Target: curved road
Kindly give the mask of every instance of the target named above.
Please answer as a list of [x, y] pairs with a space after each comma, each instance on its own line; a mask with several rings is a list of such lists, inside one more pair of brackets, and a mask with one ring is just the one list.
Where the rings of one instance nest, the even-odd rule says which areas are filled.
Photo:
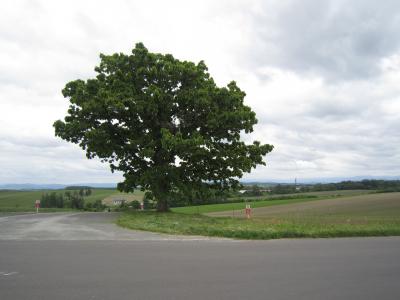
[[0, 300], [15, 299], [308, 299], [400, 299], [400, 237], [378, 238], [317, 239], [257, 241], [243, 241], [173, 236], [126, 230], [113, 225], [116, 215], [104, 213], [79, 213], [75, 214], [49, 214], [6, 216], [0, 217]]

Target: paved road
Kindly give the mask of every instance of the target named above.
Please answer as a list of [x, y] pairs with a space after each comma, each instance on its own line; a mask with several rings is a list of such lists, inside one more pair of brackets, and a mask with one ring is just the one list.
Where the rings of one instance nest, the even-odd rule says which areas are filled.
[[173, 240], [185, 238], [186, 239], [207, 239], [203, 237], [180, 237], [147, 232], [130, 230], [118, 227], [114, 223], [119, 213], [44, 213], [42, 214], [31, 214], [8, 216], [0, 217], [0, 240], [96, 240]]
[[51, 214], [38, 216], [31, 215], [0, 218], [0, 299], [223, 299], [396, 299], [400, 299], [400, 238], [370, 238], [256, 241], [242, 241], [215, 239], [184, 238], [137, 232], [129, 232], [112, 225], [113, 214]]

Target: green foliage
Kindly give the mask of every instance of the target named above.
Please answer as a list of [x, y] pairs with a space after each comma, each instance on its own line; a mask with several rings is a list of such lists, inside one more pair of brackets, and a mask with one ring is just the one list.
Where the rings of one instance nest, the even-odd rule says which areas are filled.
[[106, 205], [102, 204], [102, 201], [99, 199], [95, 201], [92, 206], [96, 211], [102, 211], [106, 209]]
[[109, 162], [112, 171], [123, 171], [125, 180], [117, 186], [122, 191], [129, 192], [139, 186], [144, 190], [151, 190], [161, 212], [169, 209], [167, 204], [181, 195], [189, 195], [194, 192], [203, 193], [208, 190], [222, 191], [239, 186], [236, 178], [241, 178], [243, 174], [260, 164], [265, 164], [262, 157], [273, 149], [273, 145], [261, 144], [256, 141], [249, 145], [240, 140], [241, 133], [250, 133], [257, 122], [255, 113], [242, 102], [246, 94], [232, 81], [225, 87], [218, 87], [207, 71], [207, 67], [202, 61], [197, 64], [186, 61], [179, 61], [169, 54], [165, 55], [148, 52], [142, 43], [138, 43], [130, 55], [121, 54], [100, 55], [101, 63], [95, 69], [98, 75], [94, 79], [70, 81], [63, 90], [63, 94], [71, 103], [64, 121], [59, 120], [54, 123], [55, 134], [65, 140], [78, 144], [85, 150], [88, 158], [98, 157], [104, 162]]
[[389, 190], [395, 191], [400, 189], [400, 180], [363, 180], [361, 181], [343, 181], [338, 183], [322, 184], [318, 184], [313, 186], [313, 190], [347, 190], [357, 189], [380, 190], [382, 191]]
[[284, 194], [295, 193], [296, 191], [296, 189], [294, 185], [284, 185], [278, 184], [272, 189], [272, 193], [277, 194]]
[[85, 208], [83, 208], [87, 211], [91, 211], [93, 208], [93, 204], [90, 202], [86, 203], [85, 204]]
[[141, 205], [139, 201], [135, 200], [131, 201], [129, 204], [133, 209], [137, 210], [141, 208]]
[[86, 202], [85, 200], [84, 210], [89, 211], [103, 211], [107, 208], [106, 207], [99, 198], [98, 200], [97, 200], [93, 202]]
[[85, 196], [90, 196], [92, 194], [92, 190], [89, 188], [85, 190]]
[[[300, 191], [303, 192], [326, 191], [334, 191], [357, 190], [377, 190], [380, 192], [393, 192], [400, 191], [400, 180], [363, 180], [361, 181], [342, 181], [337, 183], [315, 184], [301, 186]], [[277, 194], [284, 194], [298, 192], [293, 185], [278, 185], [272, 188], [272, 193]]]
[[[370, 190], [371, 191], [376, 190], [379, 192], [393, 192], [400, 191], [400, 180], [363, 180], [361, 181], [343, 181], [335, 183], [302, 184], [277, 184], [269, 186], [268, 188], [268, 193], [265, 193], [266, 190], [262, 190], [260, 187], [261, 194], [284, 194], [299, 193], [309, 192], [332, 191], [366, 190]], [[248, 185], [248, 184], [242, 187], [246, 191], [242, 196], [257, 196], [253, 195], [255, 187], [259, 187], [256, 185]], [[234, 195], [238, 197], [238, 194]]]
[[242, 195], [245, 196], [262, 196], [263, 194], [261, 188], [257, 185], [256, 184], [249, 187], [247, 187], [246, 192]]
[[81, 189], [85, 190], [89, 190], [92, 188], [88, 186], [66, 186], [65, 189], [68, 190], [81, 190]]
[[41, 196], [40, 203], [41, 207], [46, 208], [64, 208], [65, 201], [64, 200], [64, 196], [61, 194], [54, 192], [50, 192], [52, 193], [46, 193]]
[[170, 207], [178, 207], [194, 205], [202, 205], [209, 204], [222, 203], [229, 202], [228, 197], [228, 191], [219, 190], [210, 188], [209, 189], [203, 188], [204, 189], [197, 190], [185, 191], [185, 193], [176, 193], [173, 199], [170, 200]]
[[118, 206], [114, 208], [114, 211], [126, 211], [130, 209], [130, 203], [126, 202], [127, 201], [122, 201]]
[[62, 208], [83, 209], [84, 207], [84, 200], [83, 198], [78, 191], [74, 191], [73, 193], [67, 193], [67, 192], [64, 194], [55, 192], [47, 193], [42, 194], [41, 199], [41, 204], [40, 202], [41, 207], [46, 208]]

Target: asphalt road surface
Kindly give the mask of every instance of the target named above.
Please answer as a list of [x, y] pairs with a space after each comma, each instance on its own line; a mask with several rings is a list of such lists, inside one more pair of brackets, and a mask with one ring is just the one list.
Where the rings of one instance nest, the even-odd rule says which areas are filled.
[[0, 217], [0, 299], [217, 299], [380, 299], [400, 299], [400, 237], [379, 238], [309, 239], [258, 241], [244, 241], [172, 236], [125, 230], [113, 225], [116, 215], [104, 213], [84, 213], [80, 214], [47, 214]]

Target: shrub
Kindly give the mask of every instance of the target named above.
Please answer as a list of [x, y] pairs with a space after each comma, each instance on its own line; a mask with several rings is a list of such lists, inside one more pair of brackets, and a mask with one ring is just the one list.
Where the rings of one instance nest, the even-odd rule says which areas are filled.
[[141, 205], [139, 201], [135, 200], [134, 199], [131, 203], [130, 201], [130, 205], [133, 209], [137, 210], [141, 208]]

